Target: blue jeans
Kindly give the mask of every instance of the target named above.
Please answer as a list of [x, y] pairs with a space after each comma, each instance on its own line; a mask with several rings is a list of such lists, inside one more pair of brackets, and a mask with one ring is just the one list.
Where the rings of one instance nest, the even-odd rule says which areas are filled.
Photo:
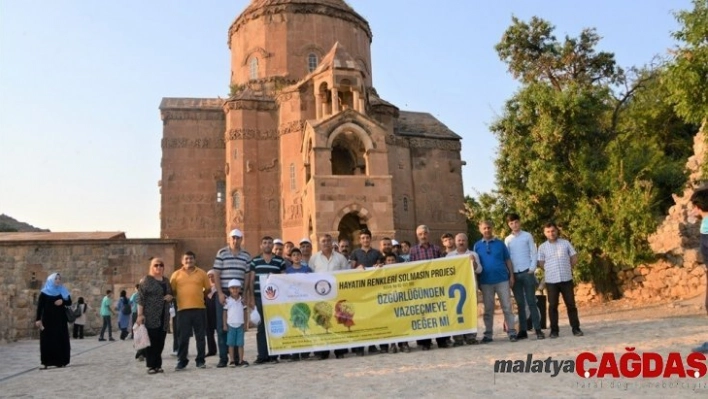
[[[228, 364], [228, 355], [227, 336], [227, 332], [223, 331], [223, 306], [218, 297], [217, 296], [216, 301], [216, 329], [218, 341], [219, 362], [224, 364]], [[224, 294], [227, 296], [230, 294], [226, 293]]]
[[528, 305], [533, 327], [537, 331], [541, 330], [540, 319], [535, 293], [536, 285], [536, 279], [534, 275], [526, 271], [527, 272], [515, 273], [515, 283], [512, 289], [517, 304], [519, 320], [519, 331], [526, 331], [527, 320], [526, 309], [526, 305]]
[[493, 336], [493, 325], [495, 298], [495, 294], [499, 299], [508, 329], [508, 336], [516, 335], [516, 331], [514, 327], [514, 316], [511, 307], [511, 299], [509, 281], [505, 281], [495, 284], [479, 284], [483, 295], [484, 309], [483, 319], [485, 326], [484, 336], [491, 339]]
[[102, 339], [104, 338], [104, 334], [107, 328], [109, 338], [112, 338], [111, 316], [102, 316], [103, 323], [102, 328], [100, 334], [100, 338]]

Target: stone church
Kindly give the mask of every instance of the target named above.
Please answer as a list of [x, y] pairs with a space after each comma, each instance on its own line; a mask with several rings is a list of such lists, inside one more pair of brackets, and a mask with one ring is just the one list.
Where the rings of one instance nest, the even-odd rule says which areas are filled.
[[227, 31], [231, 55], [230, 98], [163, 98], [160, 107], [163, 124], [161, 198], [161, 238], [178, 240], [182, 249], [194, 250], [206, 265], [225, 242], [228, 230], [238, 227], [245, 232], [245, 248], [257, 254], [260, 237], [267, 235], [297, 242], [307, 236], [316, 244], [316, 236], [326, 233], [358, 242], [358, 231], [365, 227], [372, 231], [375, 240], [385, 236], [415, 242], [415, 227], [421, 223], [431, 227], [431, 239], [438, 239], [443, 232], [466, 232], [465, 217], [458, 211], [463, 208], [461, 138], [429, 113], [404, 111], [381, 98], [373, 84], [371, 52], [372, 32], [368, 22], [343, 0], [252, 0]]

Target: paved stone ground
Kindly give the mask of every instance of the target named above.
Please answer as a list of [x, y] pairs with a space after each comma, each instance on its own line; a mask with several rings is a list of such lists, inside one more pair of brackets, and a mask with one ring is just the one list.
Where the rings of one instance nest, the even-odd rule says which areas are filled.
[[[537, 359], [570, 360], [582, 351], [626, 353], [624, 347], [633, 346], [639, 352], [655, 351], [664, 355], [677, 351], [685, 355], [694, 346], [708, 339], [708, 318], [701, 306], [702, 298], [692, 300], [637, 308], [630, 302], [616, 302], [610, 305], [581, 308], [580, 315], [585, 337], [573, 337], [565, 319], [561, 320], [561, 338], [554, 340], [523, 340], [513, 344], [505, 339], [499, 325], [493, 344], [434, 350], [423, 352], [415, 349], [409, 354], [381, 354], [361, 357], [349, 356], [341, 360], [285, 362], [241, 369], [217, 369], [214, 356], [207, 359], [208, 369], [202, 370], [194, 368], [193, 356], [186, 371], [174, 372], [176, 359], [170, 355], [172, 336], [168, 335], [164, 357], [165, 374], [147, 375], [144, 364], [135, 360], [131, 341], [100, 342], [94, 337], [72, 341], [72, 365], [63, 369], [38, 370], [39, 346], [35, 339], [0, 346], [0, 398], [130, 398], [135, 397], [164, 398], [208, 398], [227, 395], [237, 397], [299, 398], [430, 397], [440, 398], [497, 397], [561, 398], [576, 397], [636, 397], [649, 398], [708, 397], [708, 378], [639, 380], [625, 379], [583, 379], [574, 374], [561, 374], [555, 377], [545, 374], [494, 374], [494, 361], [502, 359], [519, 360], [531, 354]], [[246, 334], [246, 357], [250, 362], [255, 358], [255, 330]], [[494, 321], [501, 323], [501, 314], [497, 314]], [[191, 355], [196, 353], [192, 339]]]

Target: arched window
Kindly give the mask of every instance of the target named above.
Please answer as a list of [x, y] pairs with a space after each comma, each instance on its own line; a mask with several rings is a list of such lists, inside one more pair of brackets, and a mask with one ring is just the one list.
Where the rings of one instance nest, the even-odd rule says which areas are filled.
[[296, 180], [295, 167], [294, 163], [291, 163], [289, 168], [290, 186], [291, 191], [295, 191], [296, 189]]
[[318, 57], [315, 53], [310, 53], [308, 56], [308, 70], [310, 73], [314, 71], [317, 67], [319, 63]]
[[407, 197], [403, 197], [403, 210], [404, 212], [408, 212], [408, 199]]
[[252, 57], [249, 63], [249, 72], [250, 80], [254, 80], [258, 79], [258, 60], [256, 57]]
[[217, 199], [217, 203], [222, 203], [225, 201], [226, 189], [225, 181], [220, 180], [216, 182]]

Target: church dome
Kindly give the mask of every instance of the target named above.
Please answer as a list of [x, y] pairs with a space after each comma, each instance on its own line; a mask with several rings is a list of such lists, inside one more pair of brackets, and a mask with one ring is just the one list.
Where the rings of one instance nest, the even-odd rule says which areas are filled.
[[245, 10], [237, 17], [229, 30], [229, 47], [231, 47], [231, 39], [234, 33], [237, 33], [243, 25], [252, 20], [266, 16], [270, 16], [287, 12], [299, 14], [317, 14], [326, 15], [353, 23], [363, 30], [367, 35], [370, 43], [372, 39], [372, 33], [368, 22], [343, 0], [252, 0]]

